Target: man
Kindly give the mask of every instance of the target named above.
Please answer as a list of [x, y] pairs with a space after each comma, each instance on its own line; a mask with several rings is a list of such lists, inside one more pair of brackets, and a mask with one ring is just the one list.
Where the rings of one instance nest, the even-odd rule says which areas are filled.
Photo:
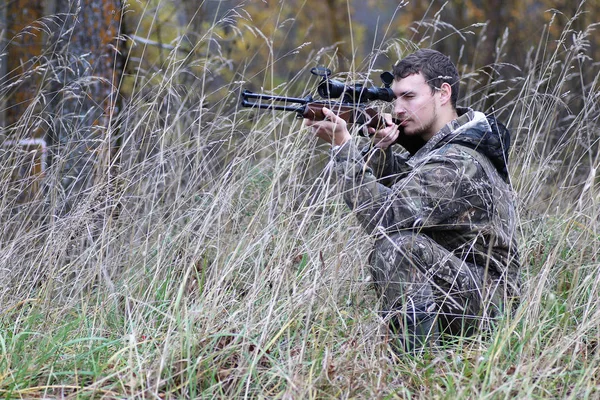
[[[479, 329], [488, 329], [491, 322], [517, 303], [519, 283], [519, 264], [515, 239], [516, 221], [512, 192], [508, 183], [507, 160], [509, 141], [508, 131], [493, 119], [471, 109], [457, 108], [459, 81], [457, 69], [447, 56], [433, 50], [418, 50], [395, 65], [392, 89], [396, 97], [394, 104], [395, 122], [386, 114], [386, 127], [376, 132], [370, 127], [374, 143], [362, 152], [357, 149], [344, 121], [325, 107], [325, 121], [304, 120], [317, 136], [331, 143], [333, 159], [345, 200], [363, 226], [376, 240], [370, 259], [371, 271], [381, 303], [382, 313], [407, 351], [418, 352], [438, 338], [439, 334], [468, 335]], [[409, 151], [395, 153], [390, 149], [396, 142]]]

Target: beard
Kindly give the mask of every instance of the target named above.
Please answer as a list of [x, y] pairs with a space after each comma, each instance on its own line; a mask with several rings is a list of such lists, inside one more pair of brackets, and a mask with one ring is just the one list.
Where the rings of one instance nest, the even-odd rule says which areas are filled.
[[416, 126], [412, 129], [406, 129], [405, 127], [404, 134], [411, 136], [418, 136], [423, 138], [427, 140], [438, 132], [434, 132], [435, 128], [434, 127], [438, 117], [437, 112], [437, 107], [434, 107], [432, 115], [426, 120], [423, 119], [419, 120], [412, 120], [413, 123], [417, 122], [421, 122], [421, 124]]

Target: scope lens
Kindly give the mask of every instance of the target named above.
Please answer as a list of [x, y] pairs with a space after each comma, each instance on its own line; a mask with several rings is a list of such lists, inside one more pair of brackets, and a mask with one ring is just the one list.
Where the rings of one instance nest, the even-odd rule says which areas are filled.
[[381, 74], [380, 77], [385, 86], [388, 87], [393, 83], [394, 79], [394, 75], [391, 73], [387, 71]]
[[325, 98], [335, 98], [339, 97], [344, 93], [345, 89], [345, 85], [343, 82], [335, 80], [325, 80], [320, 83], [318, 87], [318, 91], [319, 95]]

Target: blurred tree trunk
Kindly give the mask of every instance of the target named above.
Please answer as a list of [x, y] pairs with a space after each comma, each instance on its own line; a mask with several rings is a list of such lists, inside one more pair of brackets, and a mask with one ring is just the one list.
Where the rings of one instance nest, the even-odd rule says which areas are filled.
[[[511, 0], [487, 0], [482, 3], [485, 17], [488, 22], [486, 33], [487, 39], [483, 47], [484, 52], [482, 62], [483, 68], [488, 77], [485, 87], [490, 89], [493, 85], [493, 82], [498, 76], [495, 65], [498, 55], [496, 50], [501, 41], [505, 30], [509, 25], [509, 16], [511, 8], [513, 5]], [[495, 99], [488, 95], [483, 102], [483, 110], [488, 112], [493, 106]]]
[[7, 108], [2, 107], [4, 114], [2, 118], [6, 124], [13, 124], [23, 115], [28, 105], [35, 95], [39, 80], [35, 76], [31, 76], [31, 71], [36, 63], [35, 58], [41, 55], [44, 37], [40, 32], [36, 32], [34, 23], [44, 15], [44, 6], [43, 2], [27, 0], [9, 0], [2, 8], [5, 13], [3, 21], [3, 31], [5, 35], [2, 48], [6, 52], [5, 45], [7, 45], [8, 53], [4, 57], [2, 64], [5, 69], [3, 75], [3, 85], [13, 84], [19, 80], [23, 80], [18, 86], [18, 90], [13, 91], [9, 99], [4, 99]]
[[40, 127], [40, 119], [32, 116], [32, 108], [42, 80], [38, 72], [40, 68], [40, 57], [43, 52], [44, 35], [39, 24], [45, 12], [47, 3], [23, 0], [9, 0], [0, 7], [0, 31], [2, 35], [0, 42], [0, 129], [2, 135], [3, 156], [2, 161], [4, 183], [2, 196], [10, 202], [22, 203], [30, 201], [41, 191], [41, 182], [46, 164], [46, 147], [43, 138], [44, 132]]
[[13, 18], [6, 19], [7, 43], [5, 60], [7, 72], [5, 83], [11, 83], [13, 88], [6, 95], [6, 112], [4, 116], [6, 126], [11, 126], [11, 134], [20, 138], [43, 137], [49, 146], [49, 162], [53, 164], [57, 180], [49, 185], [62, 185], [63, 198], [57, 200], [65, 205], [72, 202], [68, 197], [91, 185], [97, 173], [104, 174], [119, 143], [115, 128], [115, 121], [119, 105], [118, 88], [122, 72], [120, 59], [121, 2], [117, 0], [53, 0], [42, 2], [35, 0], [9, 0], [6, 7], [6, 15]]
[[[335, 0], [326, 0], [327, 10], [327, 14], [330, 19], [329, 24], [328, 24], [331, 30], [331, 43], [342, 43], [344, 44], [338, 46], [337, 50], [338, 68], [341, 71], [348, 71], [348, 64], [346, 60], [350, 60], [347, 54], [348, 53], [352, 54], [353, 49], [346, 53], [346, 48], [350, 48], [350, 43], [346, 42], [344, 43], [344, 38], [348, 37], [348, 32], [342, 32], [342, 29], [346, 30], [347, 26], [344, 22], [347, 20], [346, 5], [342, 4]], [[342, 14], [344, 18], [339, 18]]]

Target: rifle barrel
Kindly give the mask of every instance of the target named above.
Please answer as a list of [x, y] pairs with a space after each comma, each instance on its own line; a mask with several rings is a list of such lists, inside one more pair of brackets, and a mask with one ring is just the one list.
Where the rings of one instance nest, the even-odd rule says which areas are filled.
[[244, 90], [241, 97], [245, 100], [249, 99], [266, 100], [285, 102], [290, 103], [305, 104], [312, 101], [312, 99], [310, 96], [303, 98], [291, 97], [271, 95], [261, 94], [256, 93], [246, 90]]
[[276, 110], [283, 111], [293, 111], [298, 112], [303, 109], [304, 105], [281, 105], [270, 103], [251, 102], [245, 99], [242, 102], [242, 106], [245, 107]]

